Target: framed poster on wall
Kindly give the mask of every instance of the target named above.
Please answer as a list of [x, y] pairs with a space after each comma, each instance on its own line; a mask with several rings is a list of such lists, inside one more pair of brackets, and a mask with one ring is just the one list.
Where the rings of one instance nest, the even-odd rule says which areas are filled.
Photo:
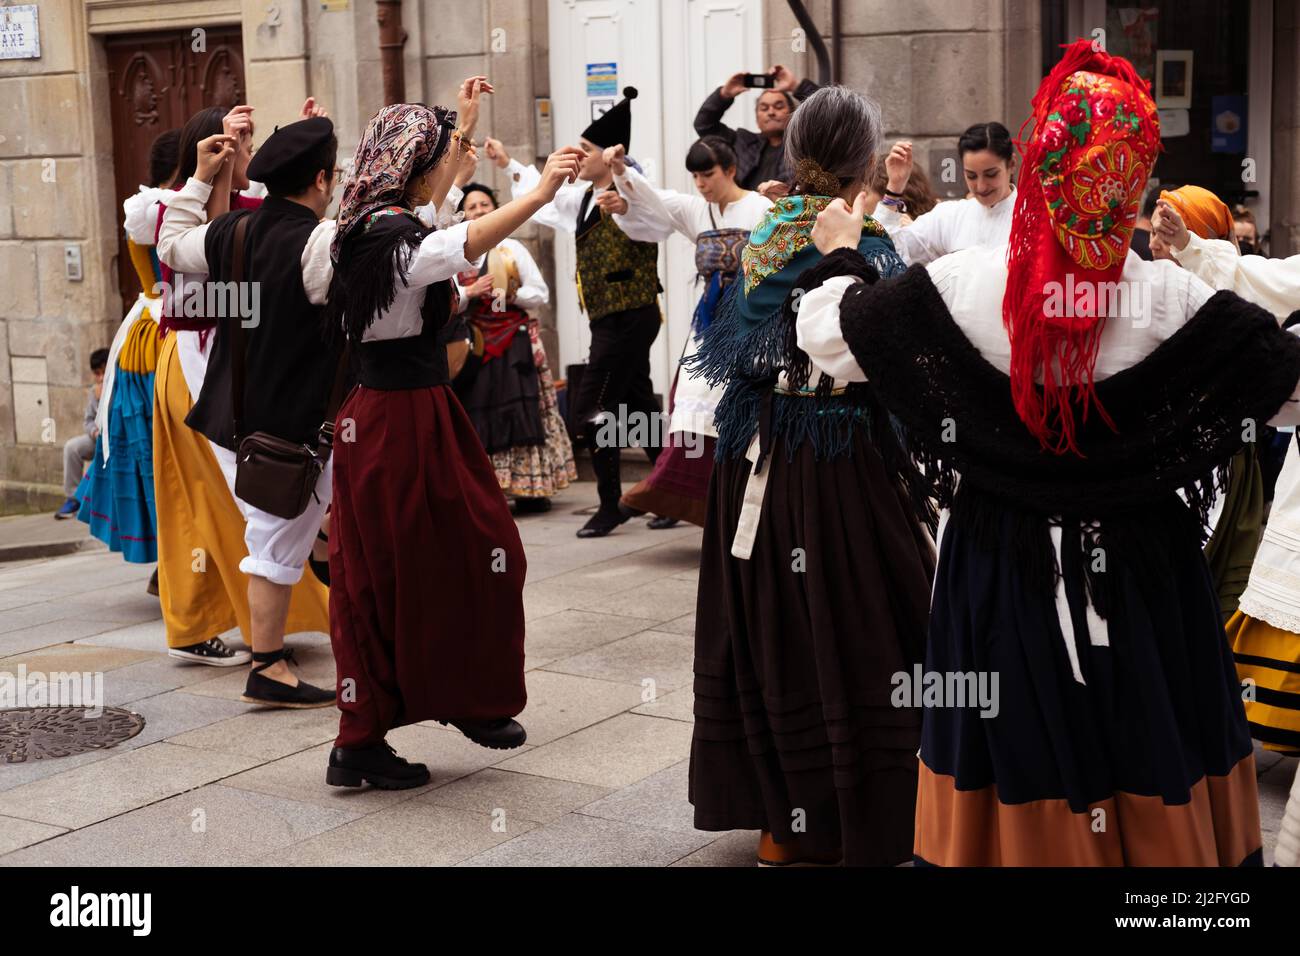
[[1190, 108], [1192, 104], [1193, 50], [1158, 50], [1156, 57], [1156, 103], [1162, 109]]

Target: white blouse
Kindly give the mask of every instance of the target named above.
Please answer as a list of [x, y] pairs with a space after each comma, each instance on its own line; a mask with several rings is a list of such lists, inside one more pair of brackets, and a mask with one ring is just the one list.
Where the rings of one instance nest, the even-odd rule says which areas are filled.
[[623, 174], [615, 177], [615, 183], [628, 204], [628, 213], [613, 215], [614, 220], [630, 239], [660, 243], [675, 231], [695, 243], [700, 234], [710, 230], [731, 228], [752, 231], [774, 203], [756, 192], [746, 191], [742, 198], [723, 207], [707, 201], [701, 196], [681, 193], [670, 189], [656, 189], [645, 176], [628, 165]]
[[1188, 244], [1183, 251], [1173, 253], [1178, 262], [1217, 290], [1230, 290], [1284, 319], [1300, 307], [1300, 255], [1284, 259], [1271, 259], [1255, 255], [1241, 256], [1234, 245], [1226, 240], [1204, 239], [1192, 233]]
[[[454, 277], [456, 273], [473, 267], [463, 255], [470, 223], [462, 222], [445, 229], [429, 233], [417, 249], [406, 255], [407, 282], [396, 281], [396, 293], [392, 305], [372, 323], [363, 336], [363, 341], [385, 340], [419, 335], [423, 325], [420, 312], [428, 285]], [[192, 177], [168, 205], [158, 239], [159, 259], [177, 272], [189, 275], [205, 275], [207, 271], [205, 240], [207, 228], [205, 206], [212, 187]], [[301, 255], [303, 281], [308, 300], [315, 305], [325, 304], [333, 272], [330, 250], [336, 227], [335, 220], [320, 221], [310, 235]]]
[[886, 230], [900, 255], [908, 265], [929, 263], [951, 253], [978, 246], [994, 247], [1008, 245], [1017, 192], [1013, 188], [1010, 194], [992, 207], [986, 207], [974, 198], [944, 201], [909, 224], [904, 224], [899, 211], [883, 203], [878, 204], [873, 216]]
[[176, 192], [170, 189], [140, 185], [137, 193], [123, 201], [124, 227], [127, 237], [138, 246], [153, 246], [157, 229], [159, 204], [167, 204]]
[[[1213, 289], [1170, 261], [1145, 261], [1130, 250], [1121, 279], [1130, 290], [1138, 290], [1124, 319], [1110, 318], [1102, 329], [1095, 371], [1100, 380], [1139, 362], [1179, 329], [1213, 294]], [[1007, 279], [1006, 248], [973, 247], [947, 256], [928, 264], [926, 269], [957, 325], [987, 361], [1006, 374], [1010, 369], [1010, 346], [1002, 316], [1002, 303]], [[838, 306], [845, 291], [856, 279], [838, 276], [804, 295], [798, 308], [797, 340], [816, 365], [837, 378], [863, 382], [866, 378], [841, 335]]]
[[[520, 284], [513, 304], [529, 313], [549, 302], [549, 289], [542, 274], [535, 261], [521, 242], [512, 238], [506, 238], [499, 243], [499, 247], [507, 248], [514, 260], [518, 269]], [[458, 278], [455, 279], [459, 298], [458, 311], [464, 311], [468, 306], [469, 300]], [[481, 269], [486, 253], [472, 262], [470, 268], [476, 270]]]

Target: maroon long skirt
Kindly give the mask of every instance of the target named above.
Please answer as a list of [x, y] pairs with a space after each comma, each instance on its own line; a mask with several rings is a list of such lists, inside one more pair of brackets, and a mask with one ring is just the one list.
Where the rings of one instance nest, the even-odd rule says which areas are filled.
[[713, 467], [716, 438], [691, 434], [693, 446], [689, 449], [682, 444], [683, 432], [670, 435], [649, 476], [623, 495], [622, 502], [638, 510], [684, 521], [703, 527], [708, 508], [709, 482]]
[[428, 719], [488, 719], [515, 716], [525, 707], [523, 587], [527, 563], [519, 535], [489, 461], [466, 413], [448, 386], [388, 391], [357, 387], [339, 412], [340, 438], [336, 443], [330, 546], [330, 619], [341, 715], [337, 746], [358, 747], [379, 742], [391, 728]]

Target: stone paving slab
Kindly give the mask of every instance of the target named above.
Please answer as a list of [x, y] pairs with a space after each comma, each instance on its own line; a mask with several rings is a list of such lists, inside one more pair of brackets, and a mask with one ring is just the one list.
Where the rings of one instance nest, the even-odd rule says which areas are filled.
[[197, 750], [162, 742], [145, 747], [114, 754], [112, 758], [99, 761], [0, 793], [0, 814], [68, 828], [78, 828], [131, 811], [182, 792], [245, 770], [255, 763], [252, 759]]
[[541, 826], [498, 847], [470, 858], [460, 866], [585, 866], [608, 867], [639, 866], [667, 866], [714, 840], [716, 835], [697, 832], [688, 834], [571, 813], [552, 823]]
[[56, 836], [67, 831], [62, 828], [17, 818], [0, 816], [0, 856]]
[[48, 865], [69, 866], [102, 865], [105, 848], [113, 848], [112, 866], [215, 866], [247, 864], [259, 857], [274, 855], [289, 847], [355, 820], [359, 814], [346, 809], [328, 808], [219, 785], [208, 785], [38, 844], [3, 858], [3, 865]]
[[488, 768], [421, 794], [415, 801], [489, 814], [503, 810], [506, 819], [519, 818], [536, 823], [549, 823], [580, 806], [590, 804], [611, 793], [610, 789], [528, 774]]
[[501, 769], [534, 774], [614, 789], [622, 788], [689, 756], [691, 727], [679, 722], [628, 714], [623, 714], [502, 762]]

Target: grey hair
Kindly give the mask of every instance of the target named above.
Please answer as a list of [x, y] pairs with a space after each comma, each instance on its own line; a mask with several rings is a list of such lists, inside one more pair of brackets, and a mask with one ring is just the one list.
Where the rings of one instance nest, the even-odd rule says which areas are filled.
[[867, 176], [884, 135], [880, 106], [866, 95], [840, 85], [831, 85], [820, 89], [800, 104], [789, 121], [784, 136], [785, 156], [792, 171], [801, 159], [812, 158], [827, 172], [849, 183]]

